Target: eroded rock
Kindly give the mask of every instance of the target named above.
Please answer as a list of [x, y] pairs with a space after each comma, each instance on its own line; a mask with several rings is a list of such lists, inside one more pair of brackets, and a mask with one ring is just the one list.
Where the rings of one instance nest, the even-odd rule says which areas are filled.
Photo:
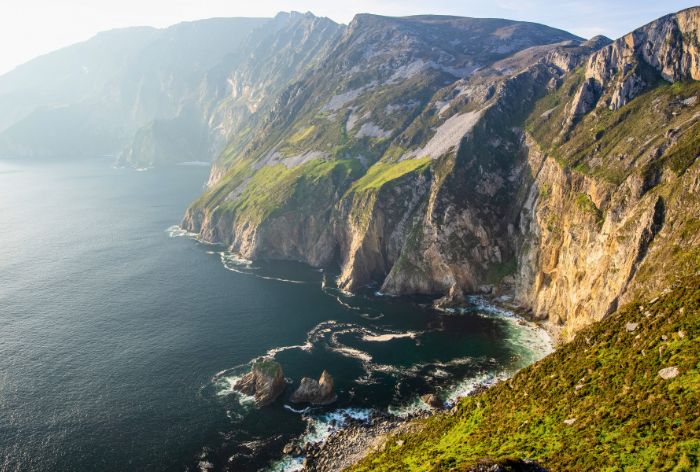
[[325, 369], [318, 381], [305, 377], [301, 380], [300, 385], [292, 395], [290, 401], [297, 403], [309, 403], [315, 405], [326, 405], [334, 402], [337, 398], [334, 389], [334, 383], [332, 377]]
[[421, 396], [421, 400], [426, 404], [432, 408], [436, 409], [441, 408], [443, 407], [443, 403], [442, 401], [437, 395], [433, 394], [427, 394]]
[[250, 372], [244, 376], [234, 384], [233, 389], [245, 394], [254, 396], [256, 406], [260, 407], [268, 405], [275, 401], [280, 394], [284, 391], [286, 385], [283, 370], [280, 364], [276, 360], [266, 358], [255, 361]]

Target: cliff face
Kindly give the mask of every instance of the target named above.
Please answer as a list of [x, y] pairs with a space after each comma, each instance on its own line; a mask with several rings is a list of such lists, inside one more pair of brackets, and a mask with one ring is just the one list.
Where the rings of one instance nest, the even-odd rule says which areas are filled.
[[117, 153], [119, 164], [144, 167], [196, 160], [211, 161], [231, 139], [243, 146], [246, 142], [246, 131], [265, 118], [280, 92], [300, 77], [343, 32], [344, 27], [326, 18], [318, 18], [310, 14], [280, 13], [274, 18], [225, 18], [182, 23], [165, 29], [133, 28], [102, 33], [87, 41], [38, 58], [0, 77], [0, 155], [15, 158], [90, 156]]
[[[208, 239], [225, 243], [249, 257], [276, 257], [298, 259], [318, 266], [335, 262], [341, 265], [340, 285], [349, 289], [385, 279], [392, 271], [385, 288], [397, 294], [418, 291], [436, 293], [476, 278], [467, 270], [458, 269], [458, 260], [450, 256], [454, 274], [443, 274], [442, 244], [457, 244], [439, 228], [427, 229], [434, 218], [442, 218], [440, 191], [455, 162], [460, 141], [488, 115], [486, 111], [508, 94], [509, 86], [501, 83], [515, 74], [512, 69], [525, 67], [561, 48], [563, 57], [578, 49], [579, 40], [567, 33], [538, 25], [506, 21], [445, 17], [420, 17], [400, 19], [361, 15], [355, 19], [334, 49], [306, 77], [280, 94], [265, 121], [256, 125], [245, 145], [235, 140], [220, 157], [212, 174], [210, 190], [189, 209], [183, 224]], [[404, 249], [408, 242], [417, 252], [428, 246], [435, 257], [412, 261], [415, 255]], [[506, 179], [494, 174], [494, 183], [483, 186], [486, 193], [497, 191]], [[404, 267], [416, 267], [415, 277], [393, 267], [400, 261]], [[436, 241], [420, 236], [423, 231], [437, 233]], [[532, 49], [525, 60], [514, 55]], [[538, 88], [550, 77], [538, 76]], [[548, 65], [555, 75], [563, 72], [555, 66]], [[525, 100], [532, 100], [538, 91], [530, 91]], [[479, 79], [471, 82], [470, 78], [479, 68]], [[459, 281], [452, 280], [459, 271]], [[507, 67], [500, 62], [509, 59]]]
[[235, 52], [248, 34], [265, 22], [260, 19], [234, 19], [205, 20], [180, 24], [161, 30], [150, 28], [128, 28], [101, 33], [87, 41], [65, 48], [35, 59], [0, 77], [0, 155], [16, 158], [65, 158], [118, 152], [130, 142], [135, 133], [155, 120], [169, 120], [179, 117], [183, 108], [192, 108], [200, 81], [207, 71], [228, 55]]
[[657, 81], [659, 77], [670, 82], [689, 80], [700, 80], [700, 44], [697, 27], [700, 22], [700, 12], [696, 7], [663, 17], [626, 35], [591, 55], [585, 70], [585, 79], [571, 105], [569, 125], [576, 116], [584, 115], [597, 106], [605, 106], [612, 110], [618, 109]]
[[604, 37], [584, 42], [558, 30], [515, 22], [438, 17], [398, 19], [361, 15], [350, 25], [341, 40], [303, 78], [280, 93], [265, 120], [256, 124], [244, 145], [233, 142], [217, 161], [208, 191], [188, 209], [183, 225], [210, 241], [222, 242], [246, 256], [301, 260], [316, 266], [339, 265], [338, 285], [349, 291], [371, 283], [392, 294], [428, 293], [442, 297], [437, 304], [459, 303], [467, 293], [482, 292], [510, 297], [546, 320], [566, 338], [583, 326], [613, 310], [637, 291], [663, 287], [663, 273], [698, 270], [698, 163], [697, 21], [699, 8], [662, 18], [610, 44]]
[[[698, 247], [697, 222], [700, 215], [700, 200], [697, 192], [700, 115], [697, 105], [699, 86], [693, 80], [697, 78], [698, 8], [665, 17], [627, 35], [592, 55], [583, 70], [571, 77], [558, 91], [543, 99], [527, 121], [528, 168], [535, 178], [521, 213], [520, 233], [525, 240], [519, 252], [517, 298], [534, 309], [535, 315], [552, 320], [554, 326], [564, 327], [563, 336], [566, 340], [582, 327], [610, 313], [640, 291], [658, 290], [672, 274], [691, 273], [698, 268]], [[592, 83], [599, 101], [586, 110], [581, 108], [581, 99]], [[571, 110], [578, 110], [574, 121]]]

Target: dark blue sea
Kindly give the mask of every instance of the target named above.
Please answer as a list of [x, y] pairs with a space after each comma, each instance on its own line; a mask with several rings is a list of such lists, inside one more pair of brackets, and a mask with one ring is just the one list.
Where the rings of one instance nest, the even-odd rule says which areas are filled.
[[[481, 383], [503, 377], [543, 356], [550, 348], [545, 335], [539, 330], [476, 298], [461, 310], [448, 313], [432, 310], [430, 300], [387, 298], [371, 288], [354, 295], [335, 290], [333, 269], [324, 272], [294, 262], [246, 261], [220, 247], [200, 243], [177, 228], [187, 205], [202, 191], [209, 169], [201, 166], [177, 166], [143, 172], [114, 168], [109, 158], [66, 162], [25, 164], [17, 161], [0, 161], [0, 471], [149, 471], [294, 469], [300, 460], [280, 455], [283, 444], [303, 434], [303, 441], [319, 441], [348, 416], [362, 420], [377, 410], [404, 416], [423, 408], [418, 395], [435, 391], [448, 403]], [[290, 385], [275, 404], [258, 411], [249, 399], [232, 392], [231, 384], [248, 370], [251, 360], [268, 355], [281, 362]], [[311, 409], [289, 403], [287, 399], [302, 376], [317, 378], [325, 368], [334, 376], [339, 400], [329, 407]]]

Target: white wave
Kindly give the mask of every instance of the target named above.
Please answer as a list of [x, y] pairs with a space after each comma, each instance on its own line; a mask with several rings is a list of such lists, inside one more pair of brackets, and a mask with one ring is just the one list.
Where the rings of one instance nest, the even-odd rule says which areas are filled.
[[304, 458], [287, 456], [278, 461], [271, 464], [268, 470], [271, 472], [296, 472], [304, 470]]
[[421, 400], [420, 398], [416, 397], [410, 401], [399, 405], [390, 405], [387, 412], [394, 416], [401, 418], [405, 418], [413, 416], [431, 410], [431, 407]]
[[195, 166], [208, 167], [212, 164], [211, 163], [206, 161], [187, 161], [179, 163], [176, 165], [183, 166]]
[[345, 346], [339, 347], [330, 347], [331, 350], [347, 357], [355, 358], [360, 360], [365, 363], [371, 363], [372, 359], [371, 355], [363, 351]]
[[288, 279], [273, 277], [268, 276], [264, 276], [257, 274], [252, 274], [259, 278], [267, 280], [276, 281], [287, 283], [298, 284], [305, 284], [308, 282], [303, 281]]
[[403, 333], [393, 333], [374, 335], [363, 335], [361, 339], [368, 342], [385, 342], [390, 341], [394, 339], [408, 338], [415, 339], [419, 333], [410, 331]]
[[[364, 422], [368, 422], [372, 414], [373, 410], [369, 409], [353, 408], [345, 408], [322, 414], [306, 416], [307, 426], [305, 433], [299, 438], [298, 443], [302, 445], [309, 443], [315, 444], [319, 444], [323, 442], [333, 433], [345, 427], [350, 419]], [[277, 472], [292, 472], [304, 470], [304, 457], [294, 457], [289, 455], [271, 464], [267, 470]], [[295, 412], [300, 412], [285, 404], [285, 408]], [[304, 410], [311, 410], [308, 407]]]
[[452, 374], [442, 369], [438, 368], [434, 370], [433, 370], [432, 374], [434, 377], [441, 378], [447, 378]]
[[224, 251], [218, 253], [220, 256], [222, 262], [225, 266], [228, 265], [239, 266], [248, 268], [252, 265], [252, 261], [248, 259], [237, 253]]
[[532, 364], [554, 351], [554, 343], [548, 332], [537, 324], [519, 317], [509, 310], [491, 304], [482, 296], [473, 296], [468, 299], [472, 306], [445, 310], [451, 313], [459, 313], [474, 312], [481, 316], [498, 318], [507, 322], [507, 335], [504, 342], [508, 342], [519, 357], [513, 368], [514, 371]]
[[448, 405], [452, 405], [458, 402], [460, 398], [468, 396], [474, 393], [478, 388], [485, 387], [489, 387], [500, 381], [504, 380], [510, 377], [511, 373], [504, 371], [499, 372], [483, 373], [464, 380], [451, 387], [444, 399]]
[[241, 413], [236, 411], [226, 410], [226, 416], [231, 420], [235, 422], [241, 421], [244, 417], [245, 416]]
[[454, 366], [459, 366], [471, 364], [474, 362], [474, 358], [467, 356], [466, 357], [454, 358], [449, 361], [445, 362], [434, 362], [433, 364], [437, 367], [444, 368]]
[[197, 233], [193, 233], [186, 230], [177, 225], [174, 225], [169, 227], [165, 230], [169, 237], [173, 238], [178, 237], [182, 237], [195, 238], [198, 236]]
[[279, 353], [291, 350], [300, 350], [308, 352], [313, 349], [313, 345], [309, 340], [304, 344], [300, 345], [296, 345], [284, 346], [272, 348], [266, 352], [266, 357], [274, 357]]
[[253, 267], [253, 261], [250, 260], [237, 253], [229, 252], [220, 252], [219, 254], [223, 265], [227, 270], [244, 275], [250, 275], [261, 279], [296, 284], [305, 284], [308, 282], [262, 275], [257, 273], [249, 272], [258, 268]]
[[360, 309], [359, 307], [355, 307], [341, 300], [340, 296], [336, 296], [336, 299], [339, 304], [344, 307], [351, 310], [359, 311]]
[[300, 414], [304, 414], [308, 413], [311, 409], [311, 407], [306, 407], [302, 409], [296, 409], [291, 406], [291, 405], [286, 404], [285, 403], [284, 408], [295, 413]]
[[367, 313], [364, 313], [359, 316], [371, 321], [375, 321], [380, 319], [384, 317], [384, 314], [380, 313], [379, 315], [373, 316]]
[[237, 398], [240, 405], [243, 406], [250, 406], [254, 404], [255, 400], [254, 396], [247, 395], [234, 389], [234, 385], [244, 376], [241, 375], [235, 375], [231, 376], [222, 376], [215, 381], [215, 385], [219, 388], [216, 392], [217, 396], [224, 396], [233, 395]]
[[369, 421], [373, 410], [369, 409], [353, 408], [344, 408], [317, 416], [312, 416], [308, 418], [308, 424], [306, 433], [301, 437], [301, 443], [304, 444], [308, 442], [315, 444], [323, 442], [326, 439], [334, 432], [343, 428], [347, 425], [348, 419], [365, 422]]
[[198, 469], [202, 472], [207, 472], [211, 470], [213, 470], [214, 466], [211, 462], [205, 461], [199, 461], [198, 465]]

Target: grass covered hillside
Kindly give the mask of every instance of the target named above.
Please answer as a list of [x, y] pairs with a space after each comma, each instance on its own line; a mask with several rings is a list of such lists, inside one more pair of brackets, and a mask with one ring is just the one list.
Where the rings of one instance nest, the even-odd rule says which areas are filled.
[[478, 464], [504, 464], [504, 471], [530, 460], [549, 470], [661, 470], [688, 471], [700, 469], [700, 310], [700, 274], [675, 282], [659, 297], [624, 306], [604, 320], [581, 331], [574, 340], [536, 364], [518, 373], [515, 377], [476, 396], [464, 399], [452, 413], [443, 414], [424, 420], [420, 432], [389, 439], [383, 450], [364, 459], [354, 470], [470, 470]]

